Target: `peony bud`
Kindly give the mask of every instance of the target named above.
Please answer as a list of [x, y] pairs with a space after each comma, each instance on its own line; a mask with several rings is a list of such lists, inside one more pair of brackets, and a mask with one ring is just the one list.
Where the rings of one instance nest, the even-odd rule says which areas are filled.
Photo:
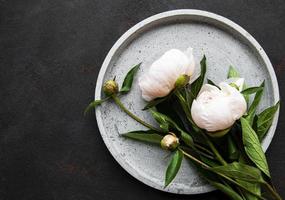
[[106, 81], [103, 87], [103, 89], [104, 93], [108, 96], [110, 96], [117, 93], [118, 91], [118, 84], [113, 80], [109, 80], [107, 81]]
[[237, 120], [246, 112], [247, 106], [246, 102], [243, 96], [236, 88], [229, 85], [228, 83], [223, 82], [219, 84], [220, 89], [217, 87], [207, 84], [203, 85], [199, 93], [197, 98], [193, 102], [191, 109], [191, 114], [193, 119], [197, 126], [210, 132], [215, 132], [219, 131], [224, 130], [231, 127], [234, 123]]
[[179, 144], [179, 139], [174, 135], [176, 134], [169, 134], [165, 135], [161, 141], [161, 147], [164, 149], [169, 150], [173, 150], [177, 148]]
[[192, 48], [188, 48], [185, 53], [177, 49], [172, 49], [166, 52], [157, 60], [151, 65], [147, 73], [139, 79], [139, 85], [142, 92], [142, 96], [146, 101], [150, 101], [154, 99], [159, 97], [163, 97], [169, 94], [172, 89], [177, 85], [185, 84], [186, 77], [181, 77], [185, 75], [189, 77], [193, 75], [195, 66], [194, 58], [192, 52]]

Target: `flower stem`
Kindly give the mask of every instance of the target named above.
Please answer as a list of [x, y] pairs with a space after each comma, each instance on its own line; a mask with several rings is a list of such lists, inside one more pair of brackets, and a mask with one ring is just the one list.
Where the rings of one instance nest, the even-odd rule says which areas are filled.
[[274, 197], [276, 200], [282, 200], [282, 199], [278, 193], [270, 186], [270, 183], [269, 185], [266, 181], [264, 184], [266, 187]]
[[[191, 113], [189, 108], [185, 99], [182, 95], [179, 90], [175, 92], [176, 97], [178, 98], [182, 107], [182, 108], [184, 111], [188, 120], [192, 125], [193, 129], [197, 131], [202, 132], [202, 134], [205, 138], [208, 144], [212, 151], [215, 155], [215, 156], [219, 161], [221, 164], [226, 165], [227, 163], [222, 157], [214, 146], [213, 144], [205, 134], [197, 128], [191, 117]], [[202, 149], [205, 150], [208, 152], [210, 151], [204, 148]], [[195, 146], [199, 148], [202, 146]]]
[[183, 110], [185, 114], [187, 119], [190, 123], [191, 124], [193, 129], [196, 131], [198, 131], [199, 130], [195, 123], [193, 121], [191, 116], [191, 112], [189, 106], [190, 106], [186, 101], [184, 97], [182, 95], [178, 89], [176, 92], [175, 90], [175, 94], [178, 99]]
[[215, 155], [218, 161], [223, 165], [227, 165], [227, 163], [220, 154], [216, 148], [205, 133], [201, 131], [201, 132], [207, 143], [211, 149], [212, 151]]
[[[135, 115], [126, 108], [122, 103], [118, 97], [119, 96], [113, 95], [112, 96], [112, 97], [116, 104], [127, 114], [132, 118], [141, 124], [150, 129], [156, 131], [160, 134], [161, 134], [161, 130], [160, 130], [149, 124], [144, 121]], [[198, 144], [194, 144], [195, 147], [206, 152], [211, 156], [213, 155], [212, 152], [211, 152], [207, 149]], [[165, 135], [164, 133], [163, 135]]]
[[194, 146], [198, 149], [199, 149], [208, 153], [209, 155], [214, 156], [214, 154], [206, 148], [199, 144], [195, 143]]
[[203, 167], [207, 169], [210, 169], [210, 166], [204, 163], [198, 159], [188, 153], [183, 150], [184, 149], [179, 148], [180, 151], [187, 157], [199, 164]]
[[212, 154], [205, 153], [204, 151], [200, 150], [196, 147], [196, 148], [189, 147], [187, 146], [181, 146], [183, 145], [179, 146], [183, 149], [187, 151], [188, 149], [188, 151], [193, 150], [197, 153], [206, 157], [212, 160], [216, 160], [215, 159], [214, 155], [210, 152]]
[[[231, 178], [223, 174], [212, 170], [212, 168], [208, 165], [204, 163], [198, 159], [184, 151], [183, 149], [179, 148], [180, 151], [187, 157], [193, 161], [194, 161], [206, 169], [214, 173], [215, 173], [220, 176], [232, 183], [238, 186], [249, 193], [257, 197], [262, 200], [266, 200], [266, 199], [255, 193], [249, 190], [244, 186], [237, 182]], [[277, 200], [281, 200], [283, 199], [279, 199]]]
[[112, 97], [116, 104], [127, 114], [136, 121], [148, 128], [155, 131], [160, 132], [162, 131], [158, 129], [144, 121], [135, 115], [131, 112], [124, 106], [120, 100], [116, 95], [112, 95]]
[[[198, 130], [195, 126], [196, 126], [192, 120], [191, 118], [191, 114], [187, 106], [186, 100], [184, 98], [179, 91], [175, 92], [175, 93], [179, 100], [185, 113], [188, 120], [193, 126], [193, 128], [197, 129]], [[204, 137], [206, 139], [207, 143], [218, 160], [222, 165], [226, 165], [227, 163], [222, 157], [219, 153], [218, 151], [213, 144], [209, 139], [204, 133], [205, 132], [200, 131]]]

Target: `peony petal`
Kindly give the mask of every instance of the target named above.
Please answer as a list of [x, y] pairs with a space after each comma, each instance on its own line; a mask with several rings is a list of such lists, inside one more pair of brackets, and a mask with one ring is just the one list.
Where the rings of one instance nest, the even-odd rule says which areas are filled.
[[195, 100], [192, 105], [191, 112], [192, 117], [197, 126], [208, 131], [212, 132], [216, 131], [223, 130], [230, 127], [234, 122], [231, 117], [230, 112], [230, 111], [227, 106], [224, 106], [228, 103], [224, 100], [218, 101], [212, 104], [203, 105]]
[[198, 92], [198, 96], [199, 98], [200, 94], [206, 91], [210, 91], [208, 92], [212, 91], [219, 92], [221, 91], [215, 86], [208, 84], [204, 84], [201, 89], [199, 93]]

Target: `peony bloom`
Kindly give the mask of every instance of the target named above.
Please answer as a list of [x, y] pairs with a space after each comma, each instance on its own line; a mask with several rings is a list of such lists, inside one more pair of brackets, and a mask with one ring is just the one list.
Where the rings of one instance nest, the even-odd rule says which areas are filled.
[[157, 60], [151, 65], [148, 72], [139, 79], [139, 85], [142, 92], [142, 96], [146, 101], [150, 101], [154, 99], [159, 97], [163, 97], [169, 94], [171, 90], [173, 90], [175, 86], [175, 83], [179, 76], [184, 75], [192, 76], [194, 72], [195, 64], [194, 58], [192, 52], [192, 48], [189, 47], [185, 53], [177, 49], [172, 49], [166, 52]]
[[232, 126], [236, 120], [237, 120], [246, 112], [247, 106], [246, 102], [242, 94], [236, 88], [225, 82], [219, 84], [220, 89], [215, 86], [207, 84], [203, 85], [200, 91], [196, 100], [194, 100], [191, 109], [191, 114], [193, 119], [197, 126], [210, 132], [220, 131], [228, 128]]

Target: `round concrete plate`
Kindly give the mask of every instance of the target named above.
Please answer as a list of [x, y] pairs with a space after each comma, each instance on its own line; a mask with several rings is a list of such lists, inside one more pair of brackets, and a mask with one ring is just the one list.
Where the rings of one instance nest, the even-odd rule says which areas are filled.
[[[133, 65], [142, 62], [137, 78], [147, 70], [151, 63], [159, 57], [166, 51], [172, 48], [183, 50], [190, 46], [194, 48], [194, 55], [198, 64], [204, 53], [207, 57], [208, 69], [207, 76], [212, 80], [217, 83], [225, 79], [230, 65], [235, 66], [246, 81], [249, 86], [259, 85], [264, 79], [266, 82], [265, 93], [260, 106], [260, 110], [272, 105], [279, 100], [278, 83], [272, 66], [266, 54], [262, 48], [252, 36], [237, 24], [225, 18], [215, 14], [198, 10], [175, 10], [155, 15], [144, 20], [127, 31], [114, 45], [105, 59], [98, 77], [96, 90], [95, 99], [103, 98], [102, 89], [103, 82], [116, 76], [116, 80], [121, 84], [125, 75]], [[103, 139], [111, 154], [124, 169], [134, 177], [144, 183], [157, 189], [172, 193], [189, 194], [205, 193], [214, 190], [210, 185], [201, 178], [190, 163], [184, 160], [178, 175], [169, 187], [164, 189], [164, 174], [169, 161], [168, 152], [162, 150], [158, 147], [122, 138], [118, 134], [134, 130], [146, 129], [125, 114], [112, 102], [107, 102], [96, 109], [97, 122]], [[141, 93], [136, 78], [130, 93], [121, 98], [126, 107], [140, 117], [151, 123], [155, 124], [148, 112], [142, 111], [145, 103], [141, 97]], [[264, 151], [268, 147], [274, 134], [278, 118], [277, 112], [272, 126], [263, 143]]]

